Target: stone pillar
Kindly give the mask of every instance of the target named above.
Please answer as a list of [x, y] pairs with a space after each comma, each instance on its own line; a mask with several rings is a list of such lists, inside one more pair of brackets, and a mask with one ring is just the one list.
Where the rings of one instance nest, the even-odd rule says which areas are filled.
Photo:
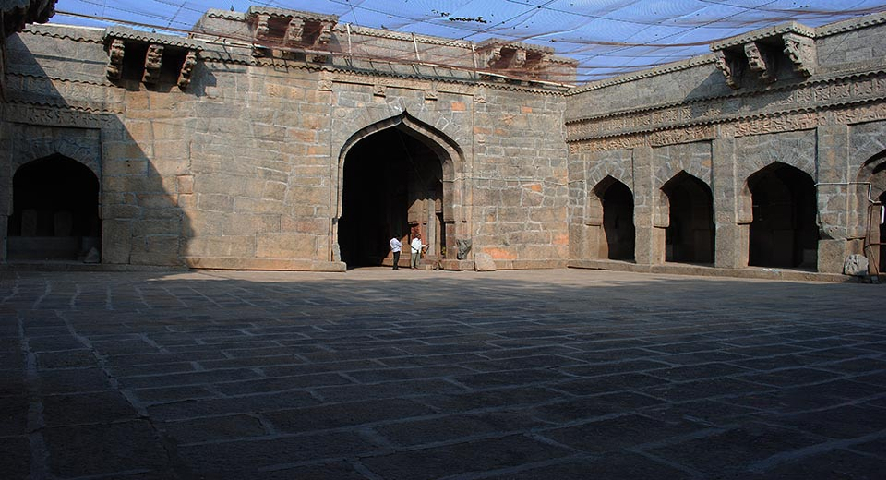
[[637, 264], [658, 264], [663, 263], [664, 231], [658, 232], [654, 224], [654, 214], [658, 201], [658, 193], [654, 187], [652, 163], [653, 159], [653, 152], [651, 147], [637, 147], [632, 152], [634, 207], [635, 242], [635, 260]]
[[844, 125], [828, 125], [816, 127], [817, 142], [816, 161], [817, 173], [816, 177], [818, 218], [820, 237], [817, 256], [818, 271], [828, 273], [842, 273], [845, 258], [849, 255], [848, 228], [849, 199], [855, 187], [849, 185], [849, 128]]
[[741, 202], [750, 200], [741, 198], [743, 186], [736, 173], [735, 142], [734, 138], [719, 138], [712, 140], [713, 199], [715, 230], [715, 252], [714, 263], [716, 267], [733, 269], [746, 267], [748, 263], [749, 226], [752, 219], [749, 204], [747, 209], [742, 208]]

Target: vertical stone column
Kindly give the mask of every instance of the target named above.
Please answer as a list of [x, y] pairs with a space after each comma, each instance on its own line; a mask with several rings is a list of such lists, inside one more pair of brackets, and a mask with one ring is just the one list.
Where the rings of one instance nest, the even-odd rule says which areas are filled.
[[734, 138], [718, 138], [711, 141], [712, 157], [715, 235], [715, 252], [714, 263], [716, 267], [733, 269], [746, 267], [748, 263], [748, 248], [750, 224], [752, 220], [750, 208], [743, 208], [742, 202], [749, 203], [749, 199], [741, 198], [743, 185], [736, 174], [735, 142]]
[[634, 205], [635, 244], [635, 260], [637, 264], [659, 264], [663, 262], [664, 236], [664, 230], [658, 233], [654, 223], [654, 214], [658, 201], [658, 194], [654, 188], [652, 163], [653, 159], [653, 152], [651, 147], [640, 147], [633, 149], [632, 154]]
[[570, 258], [574, 260], [581, 260], [586, 258], [585, 221], [585, 207], [587, 200], [587, 161], [585, 157], [570, 145], [567, 167], [569, 191], [569, 208], [568, 213], [570, 252]]
[[816, 166], [817, 202], [820, 237], [817, 258], [819, 272], [834, 273], [842, 273], [844, 260], [849, 253], [848, 226], [849, 199], [854, 188], [848, 184], [849, 178], [848, 166], [849, 158], [849, 128], [844, 125], [817, 126]]

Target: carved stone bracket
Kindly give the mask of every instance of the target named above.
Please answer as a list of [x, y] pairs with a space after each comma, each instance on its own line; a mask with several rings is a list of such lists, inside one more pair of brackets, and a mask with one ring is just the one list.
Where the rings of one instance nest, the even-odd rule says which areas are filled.
[[[805, 77], [810, 77], [815, 65], [815, 54], [814, 31], [795, 22], [784, 24], [730, 38], [710, 45], [711, 50], [717, 55], [717, 66], [723, 73], [726, 78], [726, 83], [733, 89], [741, 86], [744, 70], [756, 73], [763, 83], [771, 83], [776, 81], [776, 73], [779, 69], [779, 64], [792, 63], [794, 71]], [[789, 70], [781, 69], [781, 75], [790, 74]]]
[[806, 77], [811, 76], [815, 63], [816, 55], [814, 39], [794, 33], [790, 32], [782, 36], [784, 43], [784, 51], [794, 66], [794, 70]]
[[385, 97], [386, 95], [386, 86], [379, 84], [375, 84], [373, 87], [373, 92], [374, 96], [381, 97]]
[[193, 69], [197, 62], [197, 54], [193, 51], [189, 51], [186, 55], [184, 62], [177, 81], [178, 87], [183, 90], [187, 88], [191, 81], [191, 77]]
[[747, 57], [750, 71], [756, 72], [765, 83], [771, 83], [775, 81], [775, 59], [764, 50], [760, 46], [757, 42], [749, 42], [744, 45], [744, 51]]
[[256, 29], [255, 34], [257, 39], [267, 39], [270, 35], [270, 29], [269, 25], [270, 15], [264, 14], [259, 14], [255, 17], [257, 18]]
[[145, 69], [142, 81], [146, 84], [151, 84], [155, 83], [159, 80], [162, 63], [163, 46], [158, 44], [151, 44], [147, 52], [145, 62]]
[[740, 87], [738, 81], [741, 71], [741, 66], [736, 59], [722, 50], [716, 52], [716, 65], [719, 70], [721, 70], [725, 77], [726, 83], [730, 88], [735, 89]]
[[125, 43], [120, 39], [114, 39], [109, 46], [108, 52], [109, 54], [109, 63], [106, 70], [107, 78], [113, 80], [119, 79], [122, 76], [123, 60], [125, 53]]
[[305, 23], [304, 19], [295, 17], [290, 19], [284, 37], [284, 44], [289, 45], [299, 44], [302, 43], [305, 31]]
[[[194, 68], [198, 60], [198, 53], [204, 49], [199, 41], [169, 35], [115, 27], [106, 30], [104, 36], [109, 58], [106, 74], [107, 78], [115, 82], [125, 80], [140, 81], [148, 85], [157, 84], [162, 77], [169, 80], [176, 79], [176, 84], [184, 90], [190, 83]], [[125, 60], [126, 55], [138, 55], [142, 52], [146, 52], [144, 58], [138, 60], [144, 62], [144, 70], [125, 71], [128, 66], [136, 66], [135, 59]]]

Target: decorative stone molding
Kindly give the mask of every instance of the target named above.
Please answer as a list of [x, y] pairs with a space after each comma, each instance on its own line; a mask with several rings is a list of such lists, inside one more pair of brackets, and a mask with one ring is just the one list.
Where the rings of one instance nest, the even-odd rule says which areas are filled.
[[374, 96], [381, 97], [385, 97], [386, 95], [386, 86], [381, 84], [375, 84], [373, 87], [373, 92]]
[[109, 59], [109, 63], [107, 67], [107, 78], [111, 80], [116, 80], [121, 78], [123, 66], [123, 60], [125, 53], [125, 44], [123, 40], [119, 39], [113, 39], [108, 48]]
[[795, 22], [780, 25], [759, 30], [727, 39], [710, 45], [711, 50], [715, 53], [718, 67], [724, 74], [727, 85], [734, 89], [740, 88], [745, 64], [748, 71], [756, 73], [764, 83], [776, 82], [775, 74], [781, 59], [788, 61], [793, 65], [793, 70], [805, 78], [811, 76], [815, 66], [815, 32], [811, 29]]
[[838, 75], [813, 82], [808, 82], [788, 87], [774, 88], [761, 92], [751, 92], [707, 98], [694, 101], [669, 104], [648, 108], [615, 112], [567, 121], [567, 142], [633, 134], [699, 124], [719, 124], [746, 118], [777, 117], [791, 111], [819, 111], [852, 103], [879, 102], [886, 99], [886, 71], [868, 72], [849, 75]]
[[151, 44], [146, 54], [144, 76], [143, 74], [142, 82], [146, 84], [154, 84], [159, 80], [162, 63], [163, 45]]

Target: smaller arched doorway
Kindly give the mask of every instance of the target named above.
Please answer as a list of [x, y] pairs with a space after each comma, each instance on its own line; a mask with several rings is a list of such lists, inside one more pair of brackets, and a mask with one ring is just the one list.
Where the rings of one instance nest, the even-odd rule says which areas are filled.
[[608, 176], [594, 187], [594, 193], [602, 205], [603, 211], [603, 233], [605, 237], [605, 242], [600, 242], [601, 249], [600, 257], [605, 258], [623, 260], [634, 260], [635, 240], [635, 229], [633, 221], [633, 196], [629, 188], [623, 183], [610, 176]]
[[63, 155], [55, 154], [22, 165], [15, 173], [13, 179], [13, 212], [8, 221], [7, 255], [8, 259], [84, 259], [92, 247], [100, 249], [101, 224], [99, 203], [100, 185], [98, 178], [88, 167]]
[[816, 223], [816, 194], [814, 182], [809, 175], [792, 166], [780, 162], [776, 162], [760, 170], [749, 177], [747, 182], [750, 193], [753, 217], [750, 227], [749, 256], [749, 265], [754, 266], [790, 268], [815, 268], [817, 263], [818, 227]]
[[666, 232], [666, 261], [671, 262], [702, 263], [704, 264], [713, 263], [714, 249], [713, 197], [710, 188], [699, 178], [682, 171], [667, 182], [661, 189], [667, 197], [668, 211], [668, 226]]
[[879, 245], [878, 252], [879, 256], [878, 269], [877, 273], [882, 274], [886, 273], [886, 190], [879, 196], [879, 218], [874, 217], [874, 222], [879, 221]]

